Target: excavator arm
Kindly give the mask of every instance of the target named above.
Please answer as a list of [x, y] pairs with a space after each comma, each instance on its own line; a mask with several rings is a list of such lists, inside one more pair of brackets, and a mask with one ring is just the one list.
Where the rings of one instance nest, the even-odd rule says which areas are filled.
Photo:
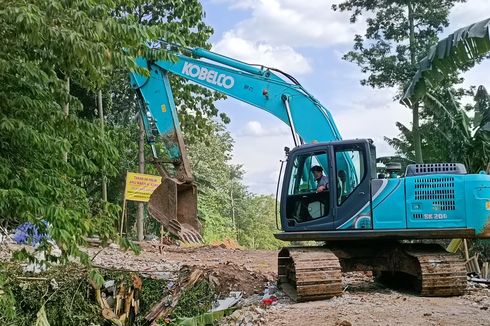
[[[149, 204], [149, 213], [164, 225], [166, 229], [183, 240], [190, 242], [200, 242], [200, 225], [197, 219], [197, 198], [190, 165], [187, 157], [177, 112], [169, 80], [170, 73], [242, 101], [272, 114], [289, 126], [296, 146], [306, 143], [341, 140], [340, 134], [329, 111], [300, 85], [293, 77], [276, 69], [260, 66], [252, 65], [211, 52], [202, 48], [190, 49], [180, 47], [178, 52], [173, 52], [175, 61], [162, 60], [152, 61], [142, 58], [137, 59], [138, 64], [149, 71], [149, 76], [144, 76], [134, 72], [130, 74], [131, 84], [140, 99], [141, 107], [140, 115], [144, 124], [148, 141], [152, 145], [155, 162], [165, 162], [174, 164], [176, 174], [171, 176], [161, 164], [156, 165], [163, 177], [162, 185], [154, 192]], [[154, 145], [156, 136], [162, 140], [166, 150], [166, 159], [158, 158]], [[327, 167], [327, 162], [320, 163]]]

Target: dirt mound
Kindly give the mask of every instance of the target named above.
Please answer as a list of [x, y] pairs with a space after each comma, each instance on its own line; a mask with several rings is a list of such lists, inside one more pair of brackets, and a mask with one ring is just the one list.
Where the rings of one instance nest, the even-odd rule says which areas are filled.
[[242, 248], [235, 239], [233, 239], [227, 238], [227, 239], [216, 241], [211, 242], [210, 245], [212, 247], [218, 247], [226, 249], [242, 249]]
[[228, 295], [230, 291], [241, 291], [247, 295], [262, 293], [268, 282], [272, 282], [273, 278], [264, 274], [255, 272], [239, 266], [233, 263], [225, 263], [223, 264], [219, 264], [212, 267], [206, 267], [204, 270], [210, 275], [218, 289], [218, 292], [222, 295]]

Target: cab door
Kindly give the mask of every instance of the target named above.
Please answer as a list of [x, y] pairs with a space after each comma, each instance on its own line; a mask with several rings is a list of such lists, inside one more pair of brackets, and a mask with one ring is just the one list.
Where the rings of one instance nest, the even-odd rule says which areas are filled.
[[334, 203], [335, 229], [372, 229], [371, 199], [370, 192], [370, 181], [373, 167], [371, 163], [369, 145], [368, 141], [356, 142], [351, 141], [343, 144], [333, 146], [333, 151], [335, 171], [335, 184], [336, 182]]
[[[334, 183], [332, 177], [331, 150], [331, 146], [323, 145], [311, 146], [292, 152], [289, 157], [282, 189], [281, 198], [281, 211], [283, 230], [288, 231], [315, 230], [331, 230], [334, 226], [334, 221], [332, 211], [332, 202], [333, 194], [331, 190]], [[321, 167], [322, 171], [322, 176], [328, 179], [328, 185], [324, 191], [317, 192], [319, 183], [316, 179], [315, 175], [312, 170], [313, 167]]]

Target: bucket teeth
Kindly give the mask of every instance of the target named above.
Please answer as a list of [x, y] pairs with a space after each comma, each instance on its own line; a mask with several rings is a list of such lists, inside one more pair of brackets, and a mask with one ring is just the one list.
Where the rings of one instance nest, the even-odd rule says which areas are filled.
[[160, 186], [157, 187], [151, 196], [148, 207], [149, 214], [154, 218], [159, 221], [166, 230], [174, 236], [184, 242], [200, 244], [204, 242], [200, 234], [201, 226], [197, 216], [197, 195], [196, 186], [192, 183], [182, 183], [175, 179], [171, 178], [165, 178]]

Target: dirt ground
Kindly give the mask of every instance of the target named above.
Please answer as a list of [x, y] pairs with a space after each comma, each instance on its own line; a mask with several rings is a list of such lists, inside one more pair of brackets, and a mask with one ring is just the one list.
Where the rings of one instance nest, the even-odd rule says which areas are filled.
[[265, 288], [273, 289], [276, 277], [276, 251], [257, 251], [223, 248], [219, 246], [209, 246], [186, 248], [168, 246], [160, 253], [156, 243], [141, 243], [142, 253], [137, 256], [130, 252], [124, 252], [115, 246], [106, 248], [92, 247], [87, 249], [95, 264], [103, 268], [112, 268], [137, 271], [152, 277], [171, 278], [183, 265], [197, 266], [211, 273], [218, 279], [222, 295], [226, 295], [231, 291], [244, 291], [247, 298], [244, 307], [220, 322], [220, 325], [340, 325], [344, 326], [359, 325], [490, 325], [490, 290], [484, 286], [468, 283], [467, 293], [462, 297], [439, 298], [419, 297], [413, 293], [392, 290], [374, 282], [370, 274], [360, 273], [346, 273], [343, 277], [344, 292], [342, 296], [327, 300], [303, 303], [294, 303], [278, 290], [275, 294], [279, 299], [275, 305], [264, 307], [259, 305]]
[[291, 303], [269, 309], [264, 322], [265, 325], [368, 325], [490, 325], [490, 293], [488, 289], [474, 288], [462, 297], [440, 298], [419, 297], [412, 293], [405, 293], [387, 289], [376, 283], [370, 278], [359, 277], [353, 273], [349, 273], [343, 277], [344, 284], [347, 288], [342, 296], [328, 300], [295, 304]]
[[[348, 273], [343, 276], [344, 290], [343, 296], [328, 300], [303, 303], [294, 303], [278, 292], [279, 301], [276, 305], [265, 308], [245, 308], [235, 313], [236, 318], [227, 318], [221, 325], [393, 325], [490, 325], [490, 289], [469, 283], [467, 294], [461, 297], [441, 298], [419, 297], [413, 293], [401, 292], [386, 288], [373, 281], [372, 277], [363, 273]], [[259, 297], [266, 286], [274, 283], [276, 274], [276, 252], [268, 251], [255, 251], [214, 247], [183, 248], [166, 247], [160, 255], [156, 245], [144, 244], [142, 254], [135, 256], [130, 253], [125, 253], [113, 248], [106, 248], [95, 257], [94, 262], [102, 265], [139, 270], [144, 269], [148, 270], [177, 269], [184, 265], [194, 265], [215, 271], [222, 282], [226, 282], [230, 290], [242, 290], [249, 296]], [[92, 248], [88, 251], [93, 255], [101, 249]]]

